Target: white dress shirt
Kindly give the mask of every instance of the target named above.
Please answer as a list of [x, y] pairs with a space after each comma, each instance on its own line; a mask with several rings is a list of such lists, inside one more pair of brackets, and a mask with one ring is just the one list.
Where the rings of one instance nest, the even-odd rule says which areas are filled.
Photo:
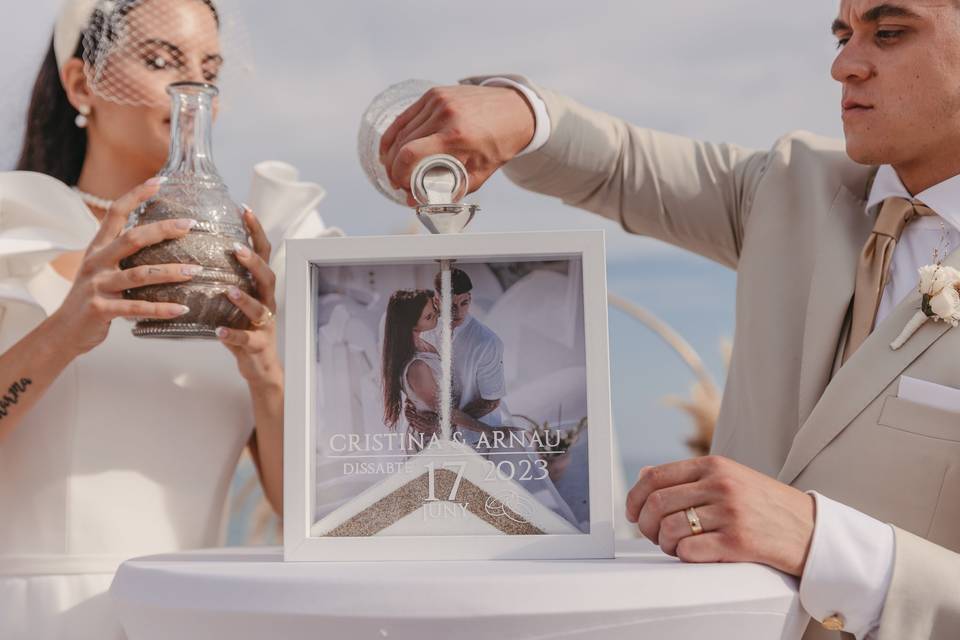
[[[801, 603], [811, 616], [820, 621], [837, 614], [844, 618], [844, 630], [861, 640], [874, 638], [892, 576], [894, 560], [894, 533], [892, 527], [857, 510], [812, 491], [816, 503], [816, 520], [810, 549], [800, 584]], [[865, 214], [875, 216], [885, 198], [896, 196], [921, 201], [939, 215], [914, 219], [905, 229], [894, 250], [890, 277], [881, 299], [876, 322], [881, 322], [918, 284], [920, 267], [934, 263], [934, 251], [939, 249], [941, 257], [960, 246], [960, 174], [911, 196], [891, 166], [883, 165], [879, 169], [871, 188]], [[543, 101], [528, 88], [505, 78], [493, 78], [483, 84], [515, 87], [525, 95], [533, 108], [537, 120], [535, 137], [522, 153], [533, 153], [546, 143], [550, 135], [550, 124]]]
[[[502, 340], [488, 327], [470, 314], [461, 325], [454, 328], [452, 338], [452, 362], [455, 384], [460, 392], [460, 402], [458, 408], [462, 409], [477, 400], [502, 400], [507, 394], [503, 363], [504, 346]], [[500, 407], [477, 419], [482, 423], [493, 426], [499, 426], [504, 423]], [[440, 327], [421, 334], [422, 338], [439, 349], [440, 342]], [[465, 429], [462, 433], [464, 442], [473, 446], [477, 444], [481, 434]]]
[[882, 296], [876, 322], [881, 322], [894, 308], [897, 304], [918, 286], [918, 268], [934, 263], [934, 252], [939, 246], [941, 259], [952, 250], [960, 247], [960, 176], [956, 176], [935, 185], [914, 196], [910, 195], [893, 168], [887, 164], [879, 168], [868, 198], [867, 209], [868, 215], [875, 215], [885, 199], [896, 196], [922, 202], [938, 214], [937, 216], [921, 217], [910, 222], [904, 230], [894, 252], [889, 282]]

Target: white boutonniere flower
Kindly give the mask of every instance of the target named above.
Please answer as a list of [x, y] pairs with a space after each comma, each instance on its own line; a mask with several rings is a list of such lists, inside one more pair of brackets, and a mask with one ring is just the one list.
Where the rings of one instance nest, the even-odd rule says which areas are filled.
[[922, 267], [920, 271], [920, 281], [919, 290], [922, 296], [921, 309], [913, 316], [899, 336], [890, 345], [892, 349], [897, 350], [922, 326], [929, 320], [948, 322], [953, 327], [960, 325], [960, 271], [951, 267], [935, 264]]

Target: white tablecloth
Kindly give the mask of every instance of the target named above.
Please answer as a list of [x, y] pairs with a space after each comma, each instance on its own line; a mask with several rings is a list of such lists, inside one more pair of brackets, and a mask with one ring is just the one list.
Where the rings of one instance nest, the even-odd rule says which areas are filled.
[[543, 561], [336, 563], [284, 563], [278, 548], [231, 548], [145, 557], [124, 562], [111, 585], [111, 595], [130, 640], [238, 640], [272, 638], [287, 640], [365, 639], [422, 640], [445, 637], [460, 640], [544, 639], [771, 640], [797, 640], [808, 620], [799, 603], [796, 580], [765, 567], [749, 564], [694, 565], [681, 563], [641, 540], [618, 543], [617, 560]]

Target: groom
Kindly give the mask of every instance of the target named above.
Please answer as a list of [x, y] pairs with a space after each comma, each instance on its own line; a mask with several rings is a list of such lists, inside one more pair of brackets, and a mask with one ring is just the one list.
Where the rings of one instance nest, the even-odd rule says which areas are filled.
[[[503, 367], [503, 342], [494, 332], [470, 314], [473, 285], [469, 275], [463, 270], [455, 268], [451, 270], [452, 306], [452, 364], [454, 377], [460, 390], [460, 409], [480, 422], [493, 426], [502, 426], [501, 399], [506, 396], [506, 386]], [[428, 435], [435, 433], [439, 427], [437, 415], [431, 412], [418, 412], [412, 403], [407, 402], [405, 410], [406, 419], [414, 429]], [[465, 430], [461, 433], [464, 442], [476, 448], [480, 434], [473, 431]], [[441, 327], [423, 334], [424, 339], [439, 348]], [[442, 300], [440, 273], [435, 278], [436, 299]]]
[[[763, 563], [799, 577], [801, 602], [814, 619], [804, 638], [877, 637], [881, 640], [960, 637], [960, 360], [960, 329], [929, 321], [895, 352], [889, 345], [920, 307], [916, 271], [931, 261], [942, 234], [954, 249], [960, 242], [960, 4], [957, 0], [841, 0], [832, 28], [839, 50], [831, 71], [842, 87], [843, 142], [799, 131], [785, 135], [767, 151], [698, 141], [634, 126], [515, 76], [469, 79], [463, 86], [434, 89], [406, 111], [383, 137], [382, 159], [395, 186], [408, 184], [411, 168], [425, 155], [451, 152], [470, 169], [470, 185], [478, 188], [499, 166], [517, 184], [619, 221], [627, 231], [657, 237], [738, 270], [735, 347], [711, 456], [643, 469], [627, 500], [627, 514], [647, 537], [687, 562], [750, 561]], [[960, 267], [960, 252], [954, 251], [944, 263]]]

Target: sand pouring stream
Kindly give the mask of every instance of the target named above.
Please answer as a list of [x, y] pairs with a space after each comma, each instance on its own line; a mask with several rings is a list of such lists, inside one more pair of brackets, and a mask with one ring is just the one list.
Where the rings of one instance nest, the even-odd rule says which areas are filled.
[[[479, 210], [478, 206], [459, 202], [468, 191], [468, 176], [464, 165], [453, 156], [443, 154], [429, 156], [421, 161], [414, 170], [411, 177], [411, 192], [419, 204], [415, 210], [420, 221], [432, 234], [455, 234], [463, 231]], [[451, 279], [452, 258], [440, 259], [441, 290], [440, 295], [441, 319], [441, 343], [439, 347], [442, 366], [440, 386], [440, 427], [442, 440], [451, 440], [452, 378], [452, 311], [453, 299]]]

